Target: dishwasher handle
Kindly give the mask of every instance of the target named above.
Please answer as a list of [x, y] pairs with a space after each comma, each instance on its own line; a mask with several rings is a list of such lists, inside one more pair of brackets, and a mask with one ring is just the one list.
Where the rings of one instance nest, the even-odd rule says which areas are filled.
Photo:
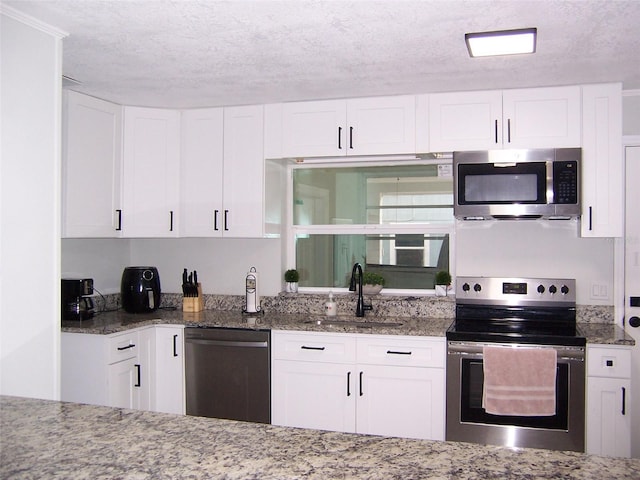
[[254, 348], [268, 348], [268, 341], [235, 341], [219, 340], [197, 339], [185, 339], [185, 343], [191, 343], [195, 344], [216, 346], [229, 347]]

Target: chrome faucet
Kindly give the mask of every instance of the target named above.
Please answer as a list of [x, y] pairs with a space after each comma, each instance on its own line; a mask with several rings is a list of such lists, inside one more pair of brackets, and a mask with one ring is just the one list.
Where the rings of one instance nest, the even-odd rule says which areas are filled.
[[350, 282], [349, 291], [356, 291], [356, 274], [358, 278], [358, 290], [357, 288], [358, 296], [356, 310], [356, 317], [365, 317], [364, 310], [372, 310], [373, 308], [371, 304], [367, 305], [364, 304], [363, 293], [363, 271], [361, 266], [359, 263], [355, 263], [353, 267]]

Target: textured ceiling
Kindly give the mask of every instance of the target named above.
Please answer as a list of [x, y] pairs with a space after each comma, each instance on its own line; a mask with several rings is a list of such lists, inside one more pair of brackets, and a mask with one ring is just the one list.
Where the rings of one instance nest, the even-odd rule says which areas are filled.
[[[569, 1], [543, 0], [408, 1], [400, 0], [371, 1], [181, 0], [1, 0], [6, 4], [71, 34], [64, 40], [63, 73], [83, 83], [76, 90], [122, 104], [181, 108], [399, 94], [622, 81], [625, 89], [640, 89], [640, 0]], [[468, 32], [521, 28], [538, 27], [537, 52], [532, 55], [469, 59], [463, 36]]]

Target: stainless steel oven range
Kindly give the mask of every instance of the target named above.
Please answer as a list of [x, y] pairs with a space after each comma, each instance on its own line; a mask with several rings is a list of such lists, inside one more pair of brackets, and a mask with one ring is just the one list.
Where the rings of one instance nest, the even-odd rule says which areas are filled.
[[[576, 325], [575, 279], [456, 277], [456, 318], [447, 332], [446, 411], [446, 440], [464, 441], [476, 443], [561, 450], [584, 451], [585, 441], [585, 340]], [[555, 401], [555, 413], [545, 413], [541, 415], [488, 413], [483, 406], [485, 375], [483, 363], [483, 354], [487, 348], [498, 346], [519, 349], [553, 349], [556, 353], [555, 392], [551, 392]], [[553, 370], [553, 363], [548, 367]]]

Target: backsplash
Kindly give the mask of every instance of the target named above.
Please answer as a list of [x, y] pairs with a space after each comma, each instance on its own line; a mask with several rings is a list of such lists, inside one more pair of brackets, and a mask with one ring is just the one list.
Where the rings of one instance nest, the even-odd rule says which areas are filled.
[[[367, 317], [410, 317], [455, 318], [455, 297], [374, 295], [366, 298], [373, 304], [373, 310], [365, 312]], [[282, 293], [276, 296], [261, 297], [261, 306], [264, 311], [291, 314], [307, 313], [317, 315], [324, 314], [328, 296], [324, 294], [292, 294]], [[614, 323], [614, 306], [577, 305], [577, 321], [584, 323]], [[204, 309], [209, 310], [240, 311], [244, 308], [245, 297], [236, 295], [224, 295], [204, 294]], [[355, 314], [356, 300], [354, 294], [333, 294], [337, 307], [337, 314], [343, 316], [351, 316]], [[118, 309], [120, 305], [120, 294], [110, 294], [103, 297], [94, 297], [97, 311], [110, 311]], [[171, 308], [182, 309], [182, 294], [162, 293], [161, 308]]]

